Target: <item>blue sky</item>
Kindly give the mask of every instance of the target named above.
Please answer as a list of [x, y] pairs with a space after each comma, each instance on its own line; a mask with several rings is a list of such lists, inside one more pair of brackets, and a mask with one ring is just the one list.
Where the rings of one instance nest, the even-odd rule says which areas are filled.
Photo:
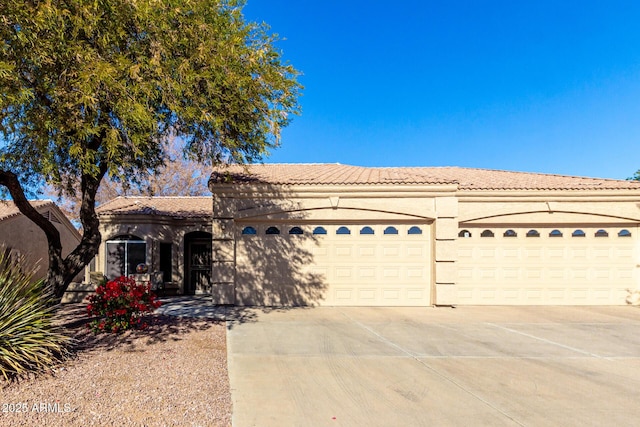
[[318, 0], [248, 0], [243, 12], [248, 20], [267, 23], [282, 39], [278, 44], [287, 60], [304, 74], [299, 81], [306, 87], [300, 100], [303, 112], [282, 134], [282, 145], [265, 162], [332, 162], [368, 166], [459, 166], [626, 179], [640, 167], [640, 1], [518, 1]]

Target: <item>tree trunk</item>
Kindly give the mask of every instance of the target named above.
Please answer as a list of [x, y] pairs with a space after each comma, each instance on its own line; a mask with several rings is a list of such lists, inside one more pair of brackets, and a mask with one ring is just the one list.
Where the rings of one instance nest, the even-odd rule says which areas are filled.
[[0, 184], [7, 188], [20, 212], [36, 224], [45, 233], [48, 244], [48, 252], [49, 266], [45, 286], [52, 291], [53, 297], [52, 305], [59, 304], [72, 279], [96, 256], [101, 240], [101, 235], [99, 231], [99, 222], [95, 209], [95, 197], [101, 181], [108, 168], [103, 164], [99, 168], [99, 174], [95, 177], [87, 174], [81, 175], [81, 182], [82, 202], [80, 212], [80, 220], [83, 226], [83, 233], [80, 243], [67, 257], [63, 258], [60, 234], [54, 225], [40, 214], [29, 202], [17, 177], [14, 173], [0, 170]]

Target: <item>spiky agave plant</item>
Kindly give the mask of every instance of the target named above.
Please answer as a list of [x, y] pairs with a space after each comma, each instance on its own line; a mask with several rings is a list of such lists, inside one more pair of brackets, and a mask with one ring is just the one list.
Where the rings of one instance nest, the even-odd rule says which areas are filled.
[[0, 372], [6, 381], [28, 374], [48, 371], [67, 354], [67, 346], [70, 341], [54, 323], [55, 309], [50, 303], [51, 293], [44, 288], [42, 281], [33, 281], [33, 271], [22, 271], [26, 265], [24, 256], [12, 256], [9, 252], [0, 247]]

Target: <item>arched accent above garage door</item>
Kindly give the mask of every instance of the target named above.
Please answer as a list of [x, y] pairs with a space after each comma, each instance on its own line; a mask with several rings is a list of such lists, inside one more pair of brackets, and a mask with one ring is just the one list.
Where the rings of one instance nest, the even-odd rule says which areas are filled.
[[278, 221], [287, 221], [291, 220], [298, 221], [302, 220], [311, 222], [327, 220], [334, 221], [345, 221], [350, 222], [371, 220], [391, 222], [417, 221], [429, 223], [435, 219], [435, 215], [431, 212], [425, 211], [423, 215], [417, 215], [400, 212], [360, 208], [324, 208], [281, 210], [273, 206], [271, 211], [263, 207], [259, 208], [242, 210], [237, 213], [234, 219], [245, 222]]
[[463, 212], [459, 218], [460, 229], [470, 225], [518, 224], [526, 223], [535, 224], [540, 224], [551, 223], [556, 224], [589, 223], [598, 222], [598, 223], [627, 221], [631, 224], [637, 224], [640, 219], [636, 219], [615, 215], [595, 212], [553, 211], [546, 210], [544, 211], [520, 211], [490, 215], [484, 213], [480, 213], [476, 216], [472, 216]]

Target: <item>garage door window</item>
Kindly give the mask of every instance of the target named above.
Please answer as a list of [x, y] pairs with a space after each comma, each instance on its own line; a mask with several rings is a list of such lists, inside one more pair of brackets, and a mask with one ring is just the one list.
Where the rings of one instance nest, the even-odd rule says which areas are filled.
[[529, 230], [526, 234], [526, 237], [540, 237], [540, 233], [536, 230], [532, 229], [533, 230]]
[[278, 235], [280, 234], [280, 230], [276, 227], [275, 226], [271, 226], [266, 229], [265, 234], [270, 235]]
[[412, 226], [408, 231], [407, 234], [412, 235], [420, 235], [423, 233], [421, 228], [416, 226]]
[[325, 235], [327, 234], [327, 230], [323, 227], [319, 226], [315, 228], [314, 227], [313, 234], [316, 235]]
[[369, 226], [365, 226], [360, 230], [360, 234], [363, 235], [373, 235], [375, 234], [374, 230], [370, 227]]
[[490, 230], [485, 230], [481, 233], [481, 237], [494, 237], [494, 233]]
[[304, 234], [302, 228], [297, 226], [290, 228], [289, 233], [291, 235], [302, 235]]
[[513, 230], [511, 229], [504, 231], [503, 237], [517, 237], [517, 233]]
[[608, 237], [608, 232], [606, 230], [600, 229], [595, 233], [595, 237]]
[[398, 230], [394, 227], [392, 226], [388, 226], [390, 227], [385, 228], [384, 233], [386, 235], [396, 235], [398, 234]]
[[461, 230], [458, 235], [458, 237], [464, 238], [468, 238], [472, 237], [472, 235], [470, 231], [466, 230]]
[[248, 226], [246, 227], [244, 227], [242, 231], [242, 235], [256, 235], [257, 233], [256, 229], [254, 227]]
[[618, 234], [619, 237], [631, 237], [631, 232], [625, 229], [622, 229]]
[[572, 237], [585, 237], [586, 235], [584, 231], [579, 229], [577, 229], [572, 233]]
[[549, 237], [562, 237], [563, 235], [563, 234], [560, 230], [554, 229], [549, 233]]
[[341, 235], [350, 235], [351, 233], [350, 229], [344, 226], [340, 226], [336, 231], [336, 234]]

